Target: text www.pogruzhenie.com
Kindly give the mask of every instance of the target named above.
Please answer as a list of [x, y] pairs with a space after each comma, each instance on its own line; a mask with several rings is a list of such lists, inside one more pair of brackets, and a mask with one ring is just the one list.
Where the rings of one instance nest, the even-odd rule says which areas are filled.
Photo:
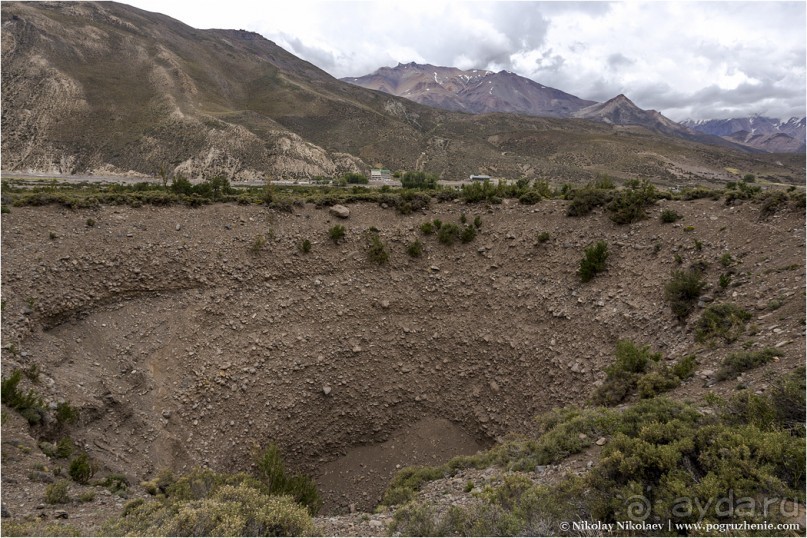
[[597, 532], [602, 534], [609, 533], [617, 534], [623, 532], [651, 532], [672, 531], [692, 533], [722, 533], [800, 530], [800, 525], [796, 523], [745, 522], [727, 523], [707, 523], [703, 522], [683, 523], [668, 521], [664, 523], [657, 523], [626, 521], [611, 523], [584, 521], [560, 522], [560, 530], [564, 532], [580, 531]]

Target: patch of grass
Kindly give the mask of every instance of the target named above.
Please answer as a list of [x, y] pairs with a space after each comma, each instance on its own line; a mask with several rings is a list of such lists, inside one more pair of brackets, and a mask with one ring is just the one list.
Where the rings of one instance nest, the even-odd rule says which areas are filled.
[[669, 304], [675, 316], [680, 320], [685, 319], [695, 307], [705, 285], [700, 271], [690, 269], [687, 271], [673, 271], [672, 280], [665, 285], [664, 298]]
[[721, 289], [723, 289], [727, 288], [730, 284], [732, 279], [732, 275], [729, 273], [724, 273], [719, 276], [719, 279], [718, 284]]
[[546, 242], [550, 240], [550, 236], [549, 232], [545, 231], [542, 232], [540, 232], [537, 236], [537, 242], [541, 244]]
[[434, 224], [430, 221], [421, 224], [419, 228], [421, 232], [425, 235], [432, 235], [435, 231], [436, 228]]
[[781, 356], [777, 349], [767, 348], [760, 351], [746, 351], [733, 353], [727, 356], [723, 361], [720, 368], [717, 373], [717, 379], [721, 381], [729, 379], [734, 379], [741, 373], [761, 366], [771, 361], [776, 357]]
[[731, 266], [733, 264], [734, 260], [730, 253], [725, 253], [720, 257], [719, 261], [722, 266], [727, 268]]
[[482, 221], [480, 216], [478, 214], [474, 219], [473, 224], [476, 229], [481, 229], [482, 225]]
[[80, 502], [85, 503], [94, 501], [96, 497], [95, 491], [91, 490], [87, 490], [89, 491], [82, 492], [79, 496], [78, 498]]
[[24, 521], [20, 520], [4, 520], [2, 526], [2, 531], [4, 536], [15, 537], [29, 536], [46, 537], [81, 536], [82, 534], [76, 527], [68, 524], [46, 522], [41, 520]]
[[332, 240], [334, 244], [337, 244], [345, 237], [346, 231], [345, 227], [337, 224], [331, 227], [328, 232], [328, 237]]
[[92, 218], [87, 218], [85, 222], [86, 226], [89, 227], [94, 227], [96, 223], [96, 221]]
[[310, 240], [306, 239], [303, 239], [298, 245], [298, 249], [301, 253], [306, 254], [310, 252], [312, 247], [312, 244]]
[[125, 475], [114, 473], [103, 478], [100, 483], [104, 487], [108, 489], [111, 493], [123, 496], [127, 493], [130, 485], [128, 480]]
[[589, 282], [597, 274], [605, 270], [606, 266], [606, 261], [609, 255], [607, 243], [603, 241], [598, 242], [586, 248], [583, 257], [580, 262], [580, 267], [578, 273], [582, 282]]
[[725, 303], [717, 305], [711, 305], [704, 310], [695, 327], [696, 333], [695, 337], [697, 342], [707, 342], [717, 339], [721, 339], [728, 343], [735, 341], [743, 332], [746, 322], [751, 318], [751, 314], [734, 304]]
[[760, 218], [764, 220], [769, 218], [772, 216], [782, 208], [787, 206], [788, 198], [787, 194], [781, 191], [775, 191], [771, 192], [766, 192], [759, 197], [761, 203], [760, 206]]

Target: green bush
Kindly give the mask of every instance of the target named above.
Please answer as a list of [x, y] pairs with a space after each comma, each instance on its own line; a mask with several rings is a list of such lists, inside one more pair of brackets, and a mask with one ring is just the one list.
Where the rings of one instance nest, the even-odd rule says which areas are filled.
[[519, 203], [526, 205], [532, 205], [536, 204], [541, 201], [542, 197], [537, 191], [530, 190], [526, 192], [519, 197]]
[[777, 350], [772, 348], [767, 348], [760, 351], [746, 351], [733, 353], [727, 356], [723, 361], [721, 367], [717, 373], [717, 380], [735, 379], [741, 373], [748, 370], [756, 368], [769, 362], [781, 354]]
[[437, 177], [431, 174], [427, 174], [421, 171], [417, 172], [409, 171], [404, 173], [401, 179], [402, 187], [408, 189], [435, 189], [437, 186]]
[[69, 483], [65, 480], [61, 480], [49, 485], [45, 489], [45, 502], [49, 504], [65, 504], [70, 502], [69, 492], [68, 494]]
[[695, 307], [706, 282], [702, 280], [700, 271], [690, 269], [687, 271], [675, 271], [673, 272], [671, 281], [666, 284], [664, 297], [669, 304], [675, 316], [680, 320], [684, 320]]
[[683, 217], [675, 211], [670, 209], [664, 209], [661, 214], [660, 219], [662, 223], [673, 223], [681, 219]]
[[727, 267], [731, 266], [734, 261], [730, 253], [724, 253], [720, 258], [719, 262], [723, 267]]
[[310, 240], [306, 239], [303, 239], [298, 245], [298, 250], [302, 253], [306, 254], [310, 252], [312, 247], [312, 244]]
[[683, 358], [676, 362], [672, 367], [672, 371], [679, 379], [684, 380], [693, 377], [696, 365], [696, 358], [694, 355], [690, 355]]
[[96, 471], [96, 465], [89, 457], [86, 453], [81, 453], [70, 462], [68, 473], [73, 480], [81, 484], [87, 484], [94, 475]]
[[463, 227], [460, 234], [460, 238], [462, 243], [468, 243], [474, 240], [477, 234], [477, 229], [473, 226], [468, 225]]
[[328, 232], [329, 238], [334, 242], [332, 243], [337, 244], [344, 238], [346, 231], [345, 227], [337, 224], [330, 228]]
[[433, 234], [435, 230], [435, 225], [431, 222], [425, 222], [420, 225], [420, 231], [425, 235], [429, 235]]
[[57, 406], [55, 412], [55, 417], [58, 425], [63, 426], [69, 424], [73, 424], [77, 422], [79, 417], [79, 411], [70, 405], [69, 402], [60, 402]]
[[296, 502], [306, 507], [312, 515], [316, 515], [322, 506], [322, 502], [314, 481], [304, 475], [288, 475], [278, 448], [275, 444], [270, 444], [257, 459], [256, 463], [258, 479], [266, 486], [266, 493], [273, 495], [288, 495]]
[[595, 208], [603, 206], [612, 200], [612, 194], [609, 190], [599, 189], [585, 188], [573, 193], [570, 204], [567, 208], [567, 215], [572, 217], [585, 216], [591, 213]]
[[368, 184], [369, 182], [368, 178], [364, 175], [359, 173], [347, 173], [343, 175], [344, 183], [357, 185], [360, 184]]
[[412, 257], [421, 257], [423, 252], [423, 245], [417, 238], [414, 242], [410, 243], [407, 247], [407, 253]]
[[599, 240], [596, 244], [592, 245], [585, 249], [584, 257], [581, 259], [580, 266], [578, 273], [582, 282], [588, 282], [597, 274], [605, 270], [607, 257], [608, 258], [609, 254], [606, 242]]
[[617, 224], [628, 224], [636, 222], [646, 217], [645, 207], [655, 202], [657, 198], [655, 187], [647, 180], [639, 182], [629, 182], [630, 187], [617, 193], [608, 204], [607, 209], [610, 219]]
[[704, 310], [695, 327], [695, 337], [697, 342], [707, 342], [718, 338], [730, 343], [736, 340], [742, 333], [745, 327], [745, 323], [751, 318], [751, 314], [741, 308], [729, 303], [711, 305]]
[[456, 224], [450, 223], [440, 225], [438, 230], [437, 235], [439, 242], [446, 245], [453, 245], [455, 241], [459, 238], [460, 234], [460, 228]]
[[15, 410], [28, 421], [29, 425], [35, 425], [40, 423], [43, 419], [45, 415], [45, 411], [44, 404], [40, 396], [36, 394], [33, 390], [28, 390], [25, 394], [20, 390], [18, 386], [22, 378], [23, 371], [19, 370], [14, 370], [9, 377], [3, 380], [0, 386], [0, 398], [3, 404]]
[[101, 485], [106, 488], [112, 493], [124, 496], [128, 490], [129, 482], [125, 475], [114, 473], [107, 476], [101, 481]]
[[[640, 375], [648, 371], [650, 367], [661, 359], [661, 354], [651, 352], [649, 346], [638, 346], [629, 340], [620, 340], [616, 346], [614, 362], [605, 369], [606, 379], [595, 391], [592, 397], [595, 404], [612, 406], [620, 403], [629, 396], [632, 391], [637, 385]], [[646, 380], [644, 384], [650, 387], [659, 383], [657, 375]]]
[[375, 234], [370, 235], [368, 250], [368, 259], [372, 262], [381, 265], [388, 263], [389, 257], [389, 253], [386, 247], [379, 237], [379, 236]]
[[669, 368], [662, 368], [646, 373], [638, 378], [636, 384], [640, 398], [651, 398], [657, 395], [675, 388], [679, 386], [681, 381]]
[[547, 242], [550, 238], [550, 236], [549, 232], [543, 231], [545, 232], [541, 232], [537, 235], [537, 239], [538, 243], [543, 243]]
[[787, 205], [788, 198], [787, 194], [781, 191], [774, 191], [772, 192], [767, 192], [763, 194], [759, 198], [761, 202], [760, 209], [760, 219], [766, 219], [772, 216], [780, 209]]
[[478, 215], [476, 216], [475, 217], [473, 223], [475, 228], [480, 229], [481, 229], [482, 223], [481, 217]]

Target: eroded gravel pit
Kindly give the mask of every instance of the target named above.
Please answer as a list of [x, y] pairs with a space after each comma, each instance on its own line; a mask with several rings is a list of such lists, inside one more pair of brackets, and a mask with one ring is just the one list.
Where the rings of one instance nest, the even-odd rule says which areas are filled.
[[[330, 511], [371, 508], [397, 465], [429, 463], [478, 448], [509, 432], [529, 431], [534, 415], [557, 406], [586, 401], [620, 337], [651, 344], [673, 358], [690, 351], [693, 342], [662, 301], [663, 287], [674, 265], [673, 248], [688, 262], [730, 251], [752, 266], [771, 259], [770, 245], [750, 245], [746, 239], [776, 232], [781, 238], [776, 265], [803, 263], [804, 219], [791, 213], [761, 224], [753, 207], [728, 208], [716, 202], [660, 203], [647, 220], [628, 227], [615, 226], [602, 213], [579, 219], [565, 217], [565, 202], [549, 200], [531, 208], [510, 203], [491, 207], [444, 203], [406, 217], [370, 204], [352, 205], [346, 241], [336, 247], [326, 236], [332, 223], [326, 209], [296, 208], [294, 214], [274, 213], [263, 208], [222, 204], [201, 208], [110, 208], [76, 211], [54, 208], [15, 208], [3, 218], [3, 341], [16, 344], [17, 355], [4, 354], [4, 368], [39, 364], [46, 398], [68, 400], [82, 411], [74, 436], [95, 458], [140, 480], [165, 467], [181, 470], [204, 464], [220, 470], [248, 468], [255, 450], [276, 441], [294, 469], [318, 477]], [[462, 211], [482, 219], [480, 235], [471, 243], [446, 246], [416, 231], [424, 220], [458, 222]], [[582, 286], [576, 272], [584, 247], [603, 238], [611, 249], [608, 271]], [[374, 225], [391, 251], [390, 264], [378, 267], [367, 260], [365, 232]], [[704, 251], [694, 252], [688, 232], [654, 218], [668, 203], [696, 230]], [[423, 259], [409, 258], [404, 247], [418, 236], [426, 247]], [[444, 433], [441, 444], [431, 445], [420, 429]], [[258, 234], [271, 238], [259, 253], [249, 248]], [[313, 242], [312, 252], [303, 255], [296, 246], [305, 238]], [[543, 245], [534, 241], [537, 232], [548, 231], [553, 239]], [[734, 298], [752, 308], [756, 297]]]

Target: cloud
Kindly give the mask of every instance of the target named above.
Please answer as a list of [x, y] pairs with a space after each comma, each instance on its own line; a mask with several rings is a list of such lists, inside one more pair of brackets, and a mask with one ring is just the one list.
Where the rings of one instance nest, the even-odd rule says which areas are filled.
[[261, 10], [250, 0], [230, 0], [224, 7], [220, 2], [200, 1], [183, 13], [184, 2], [159, 3], [155, 0], [135, 0], [134, 4], [157, 11], [170, 10], [168, 14], [197, 27], [233, 27], [254, 30], [337, 77], [360, 76], [382, 67], [411, 62], [495, 70], [505, 69], [583, 98], [604, 101], [622, 92], [643, 108], [654, 108], [675, 119], [708, 119], [704, 114], [748, 115], [766, 110], [771, 114], [805, 115], [805, 31], [807, 16], [804, 2], [518, 2], [413, 0], [407, 2], [298, 0], [279, 9]]

